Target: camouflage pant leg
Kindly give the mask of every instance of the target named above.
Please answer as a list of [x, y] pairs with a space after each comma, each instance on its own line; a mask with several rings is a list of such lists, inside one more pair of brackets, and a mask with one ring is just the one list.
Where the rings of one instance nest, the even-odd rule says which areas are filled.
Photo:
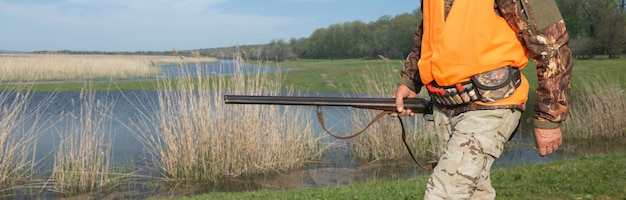
[[436, 110], [434, 114], [435, 124], [435, 130], [440, 149], [438, 150], [440, 154], [438, 163], [428, 181], [424, 199], [495, 199], [495, 191], [491, 186], [489, 176], [491, 166], [496, 158], [502, 153], [505, 142], [515, 129], [522, 112], [506, 109], [499, 110], [489, 110], [471, 111], [455, 116]]

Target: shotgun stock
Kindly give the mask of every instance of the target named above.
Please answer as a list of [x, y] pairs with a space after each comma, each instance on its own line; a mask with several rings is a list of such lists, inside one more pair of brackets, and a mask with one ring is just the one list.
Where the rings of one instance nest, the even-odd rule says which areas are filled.
[[[285, 96], [257, 96], [235, 95], [224, 95], [224, 104], [254, 104], [277, 105], [290, 105], [313, 106], [339, 106], [388, 111], [396, 111], [395, 98], [364, 98], [342, 97], [307, 97]], [[404, 100], [404, 105], [406, 109], [410, 109], [415, 113], [432, 114], [432, 103], [428, 100], [421, 98], [408, 98]]]

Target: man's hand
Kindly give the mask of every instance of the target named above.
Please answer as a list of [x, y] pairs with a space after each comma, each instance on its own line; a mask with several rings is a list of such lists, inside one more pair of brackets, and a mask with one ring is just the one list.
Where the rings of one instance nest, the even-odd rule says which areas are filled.
[[538, 149], [540, 156], [543, 157], [557, 150], [558, 148], [562, 143], [562, 135], [561, 130], [560, 128], [550, 129], [535, 128], [532, 130], [534, 131], [534, 135], [536, 146]]
[[402, 84], [399, 84], [396, 90], [392, 95], [393, 96], [391, 97], [396, 99], [396, 105], [398, 113], [395, 113], [389, 114], [394, 117], [401, 116], [414, 116], [414, 113], [409, 109], [404, 109], [404, 105], [403, 100], [405, 98], [414, 98], [418, 95], [417, 94], [406, 86]]

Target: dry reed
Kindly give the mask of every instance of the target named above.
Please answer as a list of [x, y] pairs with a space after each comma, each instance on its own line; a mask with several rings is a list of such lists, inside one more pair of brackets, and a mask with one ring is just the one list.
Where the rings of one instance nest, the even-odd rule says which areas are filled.
[[[1, 110], [0, 117], [0, 188], [9, 188], [19, 180], [26, 181], [33, 175], [34, 159], [33, 153], [35, 150], [36, 139], [38, 136], [38, 131], [32, 128], [33, 126], [28, 126], [24, 123], [31, 120], [37, 121], [41, 116], [36, 112], [28, 112], [28, 106], [29, 93], [22, 93], [0, 92], [0, 99]], [[47, 102], [43, 101], [39, 106], [46, 106]]]
[[593, 76], [586, 76], [575, 81], [572, 92], [571, 109], [568, 118], [564, 123], [564, 129], [567, 134], [563, 134], [566, 139], [613, 139], [626, 136], [626, 120], [623, 119], [626, 117], [626, 104], [624, 100], [626, 97], [625, 86], [622, 81], [616, 81], [611, 79], [606, 75], [597, 75]]
[[[360, 136], [355, 139], [351, 148], [358, 159], [369, 161], [382, 160], [387, 160], [408, 159], [410, 156], [402, 140], [402, 128], [396, 118], [392, 117], [385, 117], [380, 120]], [[433, 143], [434, 135], [432, 129], [432, 123], [428, 122], [422, 115], [416, 113], [415, 117], [403, 117], [405, 127], [407, 136], [406, 140], [415, 156], [429, 159], [436, 155], [433, 154]], [[389, 69], [387, 73], [374, 73], [371, 67], [364, 67], [363, 73], [360, 76], [366, 86], [354, 86], [356, 91], [366, 97], [390, 97], [397, 86], [398, 80], [397, 71], [390, 67], [388, 62], [387, 66], [375, 66]], [[355, 124], [355, 130], [365, 126], [376, 113], [368, 110], [361, 110], [352, 111], [352, 123]], [[420, 97], [424, 97], [422, 93]]]
[[[138, 137], [146, 147], [159, 171], [168, 179], [179, 180], [218, 182], [227, 178], [289, 170], [303, 166], [306, 162], [316, 158], [318, 154], [318, 143], [309, 124], [297, 123], [302, 120], [309, 121], [298, 108], [288, 107], [249, 105], [224, 105], [222, 98], [224, 94], [276, 95], [282, 86], [280, 73], [257, 73], [247, 76], [240, 72], [232, 77], [198, 77], [178, 80], [178, 90], [172, 90], [170, 81], [164, 81], [158, 96], [160, 110], [154, 120], [156, 124], [144, 123], [142, 125], [157, 127], [155, 133], [139, 133]], [[223, 67], [234, 67], [240, 70], [243, 64], [242, 60], [236, 60], [236, 65]]]
[[158, 63], [177, 62], [196, 62], [211, 62], [217, 60], [214, 58], [207, 58], [197, 57], [189, 58], [169, 56], [151, 56], [129, 55], [78, 55], [56, 54], [0, 54], [0, 73], [1, 71], [0, 81], [7, 82], [34, 81], [84, 80], [102, 80], [140, 78], [153, 78], [157, 76], [159, 69], [155, 67]]
[[111, 157], [112, 145], [111, 133], [108, 132], [111, 123], [110, 116], [110, 108], [100, 101], [95, 98], [95, 94], [87, 91], [87, 95], [84, 90], [81, 92], [78, 104], [80, 106], [78, 114], [68, 113], [65, 117], [67, 124], [68, 130], [59, 134], [60, 140], [54, 157], [54, 161], [51, 178], [52, 185], [51, 187], [53, 191], [70, 195], [104, 189], [112, 185], [114, 178], [112, 171]]

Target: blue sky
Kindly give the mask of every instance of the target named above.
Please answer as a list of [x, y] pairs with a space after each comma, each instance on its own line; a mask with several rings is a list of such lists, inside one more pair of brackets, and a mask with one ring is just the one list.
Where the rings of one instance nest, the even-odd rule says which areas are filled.
[[391, 1], [375, 0], [0, 0], [0, 18], [2, 22], [0, 34], [0, 50], [26, 51], [49, 50], [102, 51], [162, 51], [174, 48], [182, 50], [252, 44], [264, 44], [276, 39], [285, 39], [307, 37], [316, 29], [343, 22], [360, 20], [364, 22], [372, 22], [385, 15], [393, 16], [412, 12], [419, 4], [418, 0]]

